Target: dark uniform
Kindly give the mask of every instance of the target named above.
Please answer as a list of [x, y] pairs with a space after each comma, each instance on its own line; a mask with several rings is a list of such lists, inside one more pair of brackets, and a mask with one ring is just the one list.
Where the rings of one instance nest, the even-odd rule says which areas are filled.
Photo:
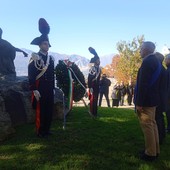
[[[89, 71], [88, 78], [88, 88], [93, 90], [92, 91], [92, 92], [89, 97], [90, 101], [90, 114], [92, 114], [95, 118], [97, 115], [97, 107], [98, 99], [99, 89], [99, 85], [101, 70], [99, 66], [95, 64], [96, 61], [100, 59], [99, 58], [97, 54], [94, 49], [92, 50], [89, 49], [89, 50], [93, 55], [94, 53], [94, 57], [91, 59], [90, 63], [94, 63], [94, 65], [92, 66], [91, 67]], [[90, 48], [92, 49], [91, 46]]]
[[[40, 60], [34, 61], [33, 59], [30, 63], [28, 69], [28, 73], [30, 86], [30, 90], [38, 90], [41, 96], [39, 101], [37, 102], [34, 96], [32, 99], [32, 102], [33, 106], [36, 110], [36, 126], [37, 134], [41, 134], [43, 136], [48, 134], [49, 132], [50, 127], [52, 119], [53, 107], [54, 99], [53, 95], [54, 83], [54, 61], [52, 57], [48, 56], [49, 57], [50, 57], [48, 67], [45, 73], [37, 80], [36, 81], [36, 77], [42, 72], [35, 67], [35, 62], [41, 63], [40, 62]], [[38, 54], [40, 57], [44, 62], [45, 65], [47, 61], [47, 59], [47, 55], [45, 55], [40, 52]]]
[[[54, 93], [53, 91], [55, 87], [54, 82], [54, 61], [53, 57], [48, 55], [48, 50], [50, 46], [49, 40], [47, 35], [49, 32], [49, 26], [44, 19], [40, 19], [39, 22], [39, 29], [42, 34], [41, 36], [34, 39], [31, 43], [31, 44], [40, 46], [40, 50], [37, 54], [33, 52], [28, 68], [28, 75], [30, 86], [30, 90], [34, 91], [33, 92], [32, 99], [32, 104], [34, 109], [36, 109], [36, 127], [37, 135], [40, 137], [44, 137], [50, 134], [50, 127], [52, 119], [53, 108], [54, 100]], [[38, 98], [37, 100], [37, 96], [38, 94]]]

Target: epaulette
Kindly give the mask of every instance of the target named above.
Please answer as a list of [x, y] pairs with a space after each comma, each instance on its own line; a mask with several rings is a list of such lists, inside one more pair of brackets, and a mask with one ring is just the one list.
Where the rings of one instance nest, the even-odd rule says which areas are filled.
[[35, 61], [40, 60], [40, 56], [36, 53], [33, 52], [31, 56], [32, 60]]
[[36, 53], [33, 52], [31, 55], [31, 57], [29, 63], [29, 64], [33, 62], [34, 61], [35, 62], [39, 60], [40, 60], [40, 56]]

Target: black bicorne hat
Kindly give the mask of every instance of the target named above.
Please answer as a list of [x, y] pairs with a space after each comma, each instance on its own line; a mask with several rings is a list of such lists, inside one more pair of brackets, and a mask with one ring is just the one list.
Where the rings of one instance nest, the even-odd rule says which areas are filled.
[[[44, 41], [48, 41], [49, 42], [48, 33], [49, 35], [50, 29], [49, 24], [47, 22], [44, 18], [40, 18], [39, 21], [38, 26], [39, 24], [39, 30], [42, 35], [39, 37], [37, 37], [34, 39], [33, 40], [31, 43], [33, 45], [39, 45]], [[49, 43], [49, 47], [51, 47], [50, 43]]]
[[98, 54], [97, 53], [94, 48], [90, 47], [88, 49], [90, 53], [94, 55], [94, 56], [95, 57], [91, 58], [90, 63], [95, 63], [99, 58]]
[[3, 32], [1, 28], [0, 29], [0, 39], [1, 37]]

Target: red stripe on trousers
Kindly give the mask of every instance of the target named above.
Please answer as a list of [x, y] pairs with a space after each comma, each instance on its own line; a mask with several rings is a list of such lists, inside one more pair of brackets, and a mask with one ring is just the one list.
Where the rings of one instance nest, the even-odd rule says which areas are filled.
[[40, 123], [40, 102], [38, 100], [36, 108], [36, 127], [37, 135], [39, 133]]

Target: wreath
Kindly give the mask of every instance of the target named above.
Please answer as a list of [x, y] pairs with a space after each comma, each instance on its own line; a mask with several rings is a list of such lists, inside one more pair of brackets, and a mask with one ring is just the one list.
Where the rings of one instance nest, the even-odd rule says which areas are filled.
[[[69, 93], [69, 88], [70, 82], [68, 70], [71, 70], [71, 74], [73, 79], [73, 100], [76, 102], [80, 101], [84, 96], [86, 92], [85, 87], [86, 89], [86, 85], [85, 80], [83, 73], [80, 70], [78, 66], [76, 64], [69, 61], [67, 61], [67, 66], [63, 60], [59, 60], [59, 62], [56, 67], [55, 70], [56, 78], [57, 82], [57, 86], [63, 91], [65, 96], [68, 97]], [[81, 85], [80, 83], [81, 81]]]

